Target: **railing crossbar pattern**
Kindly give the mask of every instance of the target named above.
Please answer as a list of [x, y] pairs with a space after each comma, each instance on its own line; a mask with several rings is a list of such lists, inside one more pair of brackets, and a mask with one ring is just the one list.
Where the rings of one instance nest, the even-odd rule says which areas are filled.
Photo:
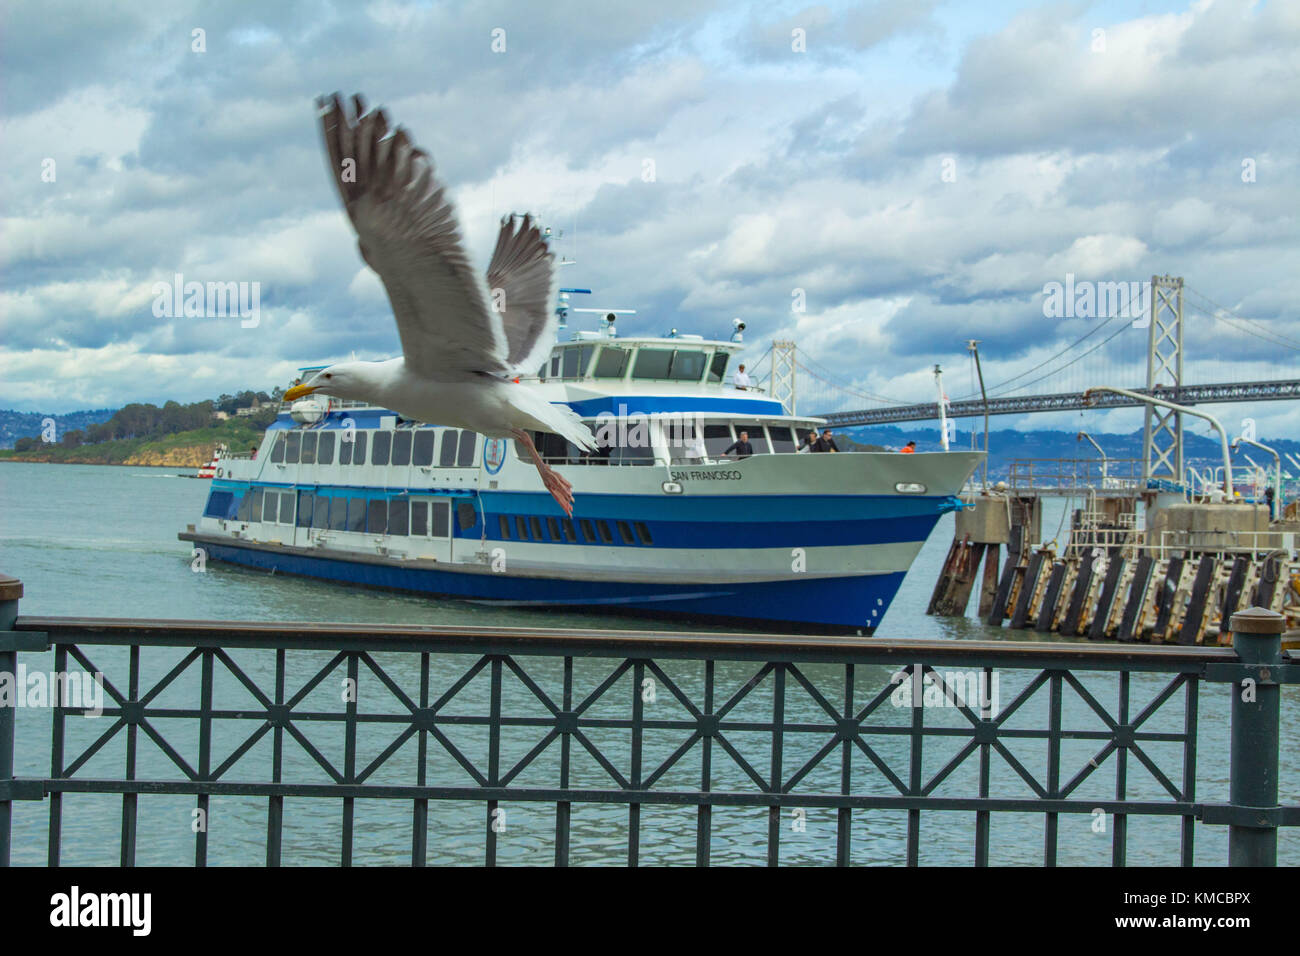
[[[410, 861], [423, 866], [430, 852], [429, 801], [471, 801], [484, 806], [483, 863], [498, 863], [498, 819], [508, 803], [554, 805], [554, 863], [570, 863], [575, 803], [625, 806], [628, 865], [641, 862], [644, 806], [695, 806], [695, 863], [713, 861], [714, 807], [767, 808], [766, 862], [780, 864], [785, 816], [798, 808], [836, 811], [834, 863], [850, 864], [854, 823], [873, 810], [906, 812], [904, 863], [921, 863], [922, 813], [975, 813], [973, 862], [988, 865], [993, 814], [1014, 812], [1044, 815], [1043, 864], [1058, 863], [1060, 813], [1112, 815], [1111, 863], [1126, 864], [1130, 820], [1140, 817], [1180, 817], [1180, 860], [1191, 866], [1196, 823], [1228, 823], [1235, 833], [1246, 819], [1243, 808], [1195, 801], [1198, 694], [1202, 681], [1238, 680], [1245, 664], [1232, 648], [1099, 646], [724, 635], [287, 624], [279, 625], [29, 617], [0, 632], [0, 671], [12, 670], [18, 652], [54, 650], [57, 671], [74, 663], [94, 673], [100, 648], [127, 648], [126, 686], [104, 678], [106, 728], [78, 754], [67, 750], [68, 719], [81, 711], [61, 705], [52, 711], [49, 777], [16, 780], [0, 758], [0, 863], [9, 862], [9, 803], [14, 799], [49, 800], [48, 865], [61, 863], [64, 794], [121, 794], [121, 865], [137, 862], [139, 795], [189, 795], [206, 821], [212, 796], [266, 799], [266, 864], [281, 865], [286, 798], [336, 799], [342, 804], [341, 864], [354, 862], [357, 799], [411, 801]], [[989, 681], [997, 668], [1022, 674], [1027, 682], [996, 715], [971, 704], [938, 668], [961, 666]], [[356, 693], [337, 710], [320, 709], [311, 698], [342, 674], [354, 690], [363, 678], [381, 685], [398, 705], [388, 713], [360, 709]], [[895, 722], [883, 722], [902, 681], [934, 690], [960, 719], [955, 726], [927, 722], [927, 707], [912, 706]], [[90, 761], [120, 735], [125, 738], [125, 766], [118, 780], [84, 775]], [[267, 691], [230, 653], [237, 649], [274, 653], [273, 689]], [[297, 745], [329, 783], [286, 781], [286, 745]], [[197, 756], [187, 759], [159, 728], [163, 721], [197, 722]], [[142, 652], [157, 648], [181, 649], [181, 658], [148, 687], [143, 679]], [[266, 779], [235, 779], [243, 758], [269, 737], [271, 771]], [[180, 777], [140, 776], [137, 757], [146, 739], [164, 755]], [[417, 750], [414, 781], [380, 780], [391, 759], [414, 739]], [[1133, 674], [1167, 675], [1168, 680], [1135, 715], [1131, 713]], [[342, 733], [342, 760], [329, 758], [302, 729], [315, 723]], [[418, 687], [404, 686], [375, 655], [396, 653], [419, 668]], [[1113, 711], [1079, 677], [1086, 673], [1117, 674]], [[978, 762], [975, 795], [953, 796], [942, 791], [972, 759]], [[1294, 678], [1295, 666], [1281, 654], [1279, 638], [1262, 691]], [[254, 703], [234, 709], [215, 699], [216, 680], [234, 680]], [[160, 699], [198, 672], [195, 706], [161, 706]], [[485, 759], [466, 752], [451, 732], [467, 727], [487, 731]], [[225, 757], [214, 751], [216, 721], [247, 724]], [[1158, 797], [1130, 797], [1129, 770], [1136, 763], [1157, 783]], [[1046, 747], [1046, 765], [1036, 773], [1007, 745], [1027, 741]], [[1092, 729], [1067, 725], [1062, 706], [1068, 693], [1100, 724]], [[560, 756], [553, 786], [522, 782], [555, 749]], [[1103, 766], [1114, 775], [1114, 799], [1080, 795]], [[465, 712], [467, 687], [481, 678], [488, 682], [487, 712]], [[360, 756], [361, 731], [391, 733], [391, 742], [369, 759]], [[644, 693], [650, 683], [680, 710], [681, 717], [655, 715]], [[927, 748], [947, 739], [961, 746], [936, 769], [926, 769]], [[1300, 823], [1300, 808], [1277, 806], [1267, 829], [1276, 847], [1276, 826]], [[1046, 727], [1012, 725], [1046, 694]], [[608, 781], [574, 781], [575, 759], [588, 757]], [[646, 749], [651, 734], [676, 734], [682, 741], [665, 756]], [[703, 675], [689, 687], [665, 665], [670, 661], [696, 664]], [[1069, 740], [1088, 744], [1094, 756], [1076, 767], [1062, 749]], [[1164, 768], [1150, 751], [1152, 745], [1177, 747], [1178, 768]], [[737, 744], [743, 734], [763, 735], [766, 761]], [[208, 864], [207, 826], [194, 834], [194, 863]], [[1026, 796], [994, 795], [998, 774], [1026, 788]], [[741, 683], [720, 681], [719, 665], [753, 668]], [[465, 783], [430, 782], [430, 768], [463, 772]], [[680, 785], [691, 753], [699, 759], [698, 787]], [[585, 693], [576, 684], [575, 666], [603, 676]], [[507, 706], [506, 683], [536, 711], [524, 714]], [[1182, 708], [1177, 730], [1152, 726], [1171, 707]], [[510, 731], [541, 733], [525, 752]], [[11, 712], [0, 732], [0, 751], [13, 732]], [[613, 738], [628, 741], [625, 754], [607, 749]], [[795, 694], [806, 704], [798, 716], [788, 709]], [[332, 652], [323, 664], [299, 652]], [[720, 787], [718, 771], [725, 763], [732, 775]], [[449, 686], [435, 688], [434, 663]]]

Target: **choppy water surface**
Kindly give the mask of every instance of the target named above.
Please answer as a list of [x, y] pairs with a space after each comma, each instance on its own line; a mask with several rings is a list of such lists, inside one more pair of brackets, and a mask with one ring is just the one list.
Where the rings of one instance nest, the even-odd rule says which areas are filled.
[[[0, 463], [0, 569], [23, 580], [25, 614], [646, 629], [728, 630], [704, 621], [683, 625], [631, 616], [512, 609], [370, 591], [213, 564], [205, 573], [192, 572], [190, 547], [175, 535], [199, 515], [208, 484], [159, 469]], [[966, 619], [930, 618], [923, 613], [952, 533], [948, 515], [925, 546], [879, 631], [880, 638], [1040, 639]], [[117, 864], [121, 797], [70, 794], [64, 798], [62, 860], [68, 864]], [[209, 863], [260, 864], [265, 858], [267, 800], [216, 796], [210, 803]], [[139, 802], [137, 863], [185, 863], [193, 859], [193, 796], [143, 796]], [[302, 798], [285, 800], [284, 864], [337, 863], [342, 834], [341, 801]], [[354, 861], [361, 863], [408, 862], [413, 811], [409, 800], [365, 800], [356, 802]], [[1228, 690], [1205, 684], [1200, 700], [1196, 795], [1201, 800], [1227, 800]], [[480, 863], [484, 855], [485, 807], [430, 802], [427, 857], [431, 863]], [[503, 805], [505, 830], [498, 835], [498, 861], [541, 865], [553, 860], [554, 804], [516, 802]], [[572, 810], [572, 863], [620, 863], [627, 853], [627, 808], [581, 804]], [[767, 812], [764, 808], [715, 808], [711, 819], [714, 863], [762, 863], [766, 860]], [[642, 863], [691, 863], [695, 855], [695, 807], [642, 807]], [[973, 861], [974, 812], [926, 812], [921, 826], [921, 862], [964, 865]], [[905, 853], [906, 813], [854, 812], [853, 859], [859, 863], [899, 864]], [[833, 863], [836, 811], [809, 809], [803, 821], [784, 815], [780, 858], [787, 863]], [[1040, 814], [997, 814], [991, 826], [994, 863], [1041, 864], [1045, 822]], [[1177, 864], [1179, 818], [1131, 818], [1127, 855], [1131, 864]], [[1109, 864], [1111, 832], [1096, 833], [1092, 816], [1062, 815], [1057, 859], [1064, 864]], [[18, 775], [49, 772], [49, 711], [18, 710]], [[40, 865], [46, 860], [47, 802], [15, 805], [14, 861]], [[1300, 774], [1294, 744], [1300, 731], [1300, 699], [1294, 686], [1283, 689], [1283, 803], [1300, 803]], [[304, 721], [296, 725], [323, 758], [340, 770], [346, 760], [342, 724]], [[393, 689], [363, 669], [358, 684], [361, 714], [402, 714], [406, 709]], [[403, 695], [418, 703], [421, 677], [418, 655], [380, 654], [375, 659]], [[786, 731], [783, 771], [787, 779], [828, 743], [826, 730]], [[401, 725], [376, 720], [363, 724], [357, 743], [357, 768], [366, 767], [394, 743]], [[628, 730], [595, 728], [586, 735], [621, 775], [630, 776], [632, 744]], [[214, 760], [222, 762], [259, 728], [261, 720], [231, 718], [213, 721]], [[476, 768], [488, 767], [487, 727], [466, 723], [446, 729], [447, 740]], [[300, 743], [285, 735], [284, 780], [324, 784], [331, 779]], [[642, 776], [666, 762], [691, 733], [667, 727], [645, 732]], [[182, 758], [197, 767], [198, 722], [160, 717], [153, 724]], [[503, 731], [500, 771], [508, 772], [544, 738], [545, 729], [523, 725]], [[461, 689], [443, 714], [486, 716], [491, 675], [486, 669]], [[368, 778], [375, 783], [415, 783], [417, 750], [412, 738]], [[770, 771], [770, 735], [730, 730], [726, 738], [761, 777]], [[428, 698], [435, 701], [474, 664], [474, 657], [432, 656]], [[505, 715], [542, 718], [549, 713], [518, 676], [505, 672]], [[234, 662], [267, 694], [275, 687], [275, 651], [231, 651]], [[271, 734], [243, 754], [224, 779], [271, 779]], [[903, 735], [884, 733], [868, 737], [879, 758], [906, 783], [910, 746]], [[551, 787], [560, 779], [557, 741], [514, 778], [518, 786]], [[151, 703], [151, 708], [190, 707], [198, 700], [199, 669], [196, 663]], [[235, 677], [218, 666], [214, 700], [222, 711], [261, 707]], [[78, 776], [121, 776], [126, 735], [119, 733], [78, 772]], [[703, 664], [662, 662], [663, 674], [697, 705], [704, 697]], [[928, 780], [969, 741], [969, 734], [926, 738], [923, 765]], [[437, 744], [430, 743], [429, 785], [470, 784], [471, 776]], [[581, 701], [608, 677], [617, 662], [579, 659], [574, 668], [573, 701]], [[561, 661], [520, 658], [527, 676], [559, 704], [563, 677]], [[786, 721], [809, 728], [829, 720], [814, 696], [801, 688], [788, 694]], [[307, 685], [334, 655], [291, 651], [287, 695]], [[141, 733], [136, 774], [181, 779], [179, 768]], [[715, 745], [711, 765], [712, 789], [748, 788], [740, 762]], [[702, 782], [698, 743], [655, 786], [695, 790]], [[297, 709], [338, 714], [341, 667], [319, 683]], [[717, 664], [715, 702], [725, 702], [755, 675], [755, 664]], [[572, 781], [576, 786], [609, 787], [607, 770], [575, 742]], [[625, 717], [634, 688], [628, 672], [591, 709], [592, 716]], [[72, 759], [109, 729], [107, 721], [69, 718], [67, 754]], [[91, 663], [118, 687], [126, 687], [127, 651], [88, 647]], [[843, 668], [807, 667], [808, 682], [832, 705], [843, 705]], [[973, 755], [937, 787], [937, 797], [976, 794], [978, 755]], [[1064, 694], [1064, 726], [1097, 732], [1105, 726], [1076, 692]], [[1197, 827], [1196, 862], [1221, 865], [1226, 859], [1226, 831]], [[184, 656], [178, 649], [145, 650], [141, 687], [149, 688]], [[834, 792], [841, 776], [838, 752], [819, 763], [796, 789]], [[1130, 798], [1164, 800], [1162, 787], [1136, 758], [1127, 762]], [[665, 721], [690, 719], [668, 685], [659, 680], [646, 715]], [[762, 721], [771, 717], [770, 676], [727, 719]], [[858, 668], [853, 695], [858, 709], [888, 683], [892, 668]], [[1062, 747], [1062, 780], [1071, 779], [1100, 748], [1094, 740], [1074, 740]], [[1075, 792], [1080, 799], [1114, 799], [1113, 756]], [[995, 755], [993, 795], [1030, 798], [1032, 789]], [[1166, 675], [1134, 675], [1131, 714], [1139, 713], [1170, 681]], [[1181, 781], [1181, 747], [1155, 742], [1143, 748], [1176, 785]], [[1043, 780], [1047, 747], [1021, 739], [1007, 746], [1028, 771]], [[1045, 689], [1012, 716], [1009, 727], [1047, 727]], [[1113, 713], [1117, 696], [1116, 677], [1081, 675], [1085, 688]], [[1143, 728], [1179, 733], [1183, 721], [1181, 693]], [[898, 792], [859, 750], [852, 771], [868, 775], [867, 793]], [[1005, 670], [999, 674], [999, 699], [1005, 709], [1032, 674]], [[870, 720], [873, 728], [905, 727], [912, 714], [885, 703]], [[1280, 860], [1300, 865], [1300, 840], [1293, 830], [1281, 830]], [[953, 710], [925, 710], [926, 725], [962, 727], [967, 721]], [[1043, 528], [1050, 539], [1067, 503], [1048, 501]], [[53, 668], [53, 655], [23, 654], [29, 672]]]

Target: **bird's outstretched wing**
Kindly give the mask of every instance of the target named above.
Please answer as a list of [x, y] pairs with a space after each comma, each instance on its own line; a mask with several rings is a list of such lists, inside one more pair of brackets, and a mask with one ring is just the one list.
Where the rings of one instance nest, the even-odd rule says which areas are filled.
[[338, 94], [319, 100], [323, 135], [334, 180], [358, 236], [361, 255], [378, 274], [391, 300], [406, 363], [414, 372], [434, 378], [449, 372], [486, 372], [501, 375], [510, 374], [509, 346], [500, 318], [489, 311], [482, 282], [473, 271], [464, 250], [454, 212], [443, 185], [436, 178], [428, 154], [414, 146], [401, 126], [390, 132], [387, 116], [381, 108], [367, 113], [361, 96], [352, 98], [356, 113], [351, 116]]
[[529, 216], [524, 215], [516, 229], [516, 216], [512, 215], [503, 219], [495, 250], [488, 268], [487, 277], [494, 310], [500, 317], [508, 348], [507, 361], [512, 374], [534, 374], [552, 348], [558, 319], [553, 307], [553, 257], [541, 232]]

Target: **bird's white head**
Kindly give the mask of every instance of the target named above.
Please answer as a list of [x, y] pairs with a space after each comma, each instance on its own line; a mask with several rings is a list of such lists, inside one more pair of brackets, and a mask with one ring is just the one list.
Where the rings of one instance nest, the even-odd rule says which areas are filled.
[[365, 401], [374, 400], [377, 382], [375, 372], [378, 363], [366, 362], [345, 362], [330, 366], [320, 371], [308, 381], [293, 386], [284, 393], [284, 400], [290, 401], [318, 391], [337, 398]]

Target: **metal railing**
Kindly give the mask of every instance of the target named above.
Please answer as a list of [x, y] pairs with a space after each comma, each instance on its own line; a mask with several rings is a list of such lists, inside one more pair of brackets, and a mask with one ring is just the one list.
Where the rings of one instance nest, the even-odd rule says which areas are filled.
[[1035, 491], [1085, 493], [1090, 490], [1136, 493], [1145, 487], [1143, 476], [1143, 461], [1139, 459], [1109, 459], [1105, 461], [1096, 458], [1078, 459], [1059, 458], [1055, 459], [1018, 459], [1010, 462], [1007, 483], [1011, 490], [1021, 492]]
[[[48, 806], [48, 865], [60, 864], [65, 796], [121, 795], [120, 863], [136, 863], [140, 796], [188, 795], [205, 821], [212, 797], [265, 801], [265, 863], [281, 864], [287, 800], [339, 801], [342, 821], [339, 861], [350, 865], [358, 837], [357, 800], [403, 801], [411, 805], [409, 859], [421, 866], [430, 852], [429, 804], [455, 800], [480, 806], [482, 861], [496, 864], [507, 804], [553, 807], [553, 862], [569, 863], [576, 806], [617, 814], [627, 833], [623, 861], [640, 862], [647, 828], [659, 847], [665, 834], [642, 820], [643, 810], [694, 807], [694, 863], [707, 866], [713, 858], [714, 811], [766, 811], [765, 859], [779, 864], [788, 815], [834, 813], [834, 847], [824, 862], [852, 863], [854, 834], [889, 810], [906, 816], [896, 862], [919, 864], [924, 832], [951, 843], [951, 814], [975, 818], [968, 859], [989, 864], [992, 820], [998, 814], [1030, 814], [1043, 819], [1043, 864], [1057, 864], [1062, 819], [1107, 815], [1111, 863], [1126, 864], [1131, 821], [1179, 818], [1180, 860], [1190, 866], [1197, 827], [1228, 825], [1228, 860], [1235, 865], [1274, 865], [1278, 827], [1300, 825], [1300, 807], [1278, 805], [1279, 684], [1296, 680], [1297, 665], [1280, 650], [1281, 618], [1257, 609], [1234, 616], [1234, 648], [851, 639], [793, 636], [133, 620], [16, 616], [21, 583], [0, 578], [0, 673], [15, 673], [20, 657], [52, 650], [57, 673], [74, 663], [93, 673], [118, 649], [119, 673], [103, 677], [105, 729], [84, 746], [69, 746], [79, 709], [53, 707], [47, 776], [14, 776], [15, 709], [0, 708], [0, 866], [9, 864], [13, 801], [44, 801]], [[1197, 802], [1198, 696], [1207, 681], [1231, 697], [1231, 793], [1229, 803]], [[125, 764], [113, 777], [93, 761], [112, 739], [125, 740]], [[325, 707], [320, 692], [340, 676], [354, 692]], [[241, 727], [234, 747], [213, 744], [217, 722]], [[209, 831], [194, 833], [194, 863], [208, 863]], [[1018, 687], [1009, 705], [998, 705], [995, 675]], [[269, 770], [253, 770], [248, 754], [269, 742]], [[218, 684], [241, 689], [241, 706], [219, 698]], [[165, 647], [180, 658], [172, 665], [145, 664]], [[414, 767], [392, 758], [407, 745], [415, 747]], [[982, 688], [976, 701], [961, 687], [964, 673]], [[363, 758], [362, 736], [388, 742]], [[241, 658], [254, 653], [270, 662], [260, 671]], [[168, 773], [145, 767], [145, 746]], [[188, 726], [186, 744], [162, 731]], [[483, 735], [477, 750], [464, 741], [471, 728]], [[389, 706], [373, 706], [374, 691], [384, 690]], [[1255, 689], [1249, 700], [1237, 688], [1246, 679]], [[331, 730], [334, 748], [318, 741]]]

